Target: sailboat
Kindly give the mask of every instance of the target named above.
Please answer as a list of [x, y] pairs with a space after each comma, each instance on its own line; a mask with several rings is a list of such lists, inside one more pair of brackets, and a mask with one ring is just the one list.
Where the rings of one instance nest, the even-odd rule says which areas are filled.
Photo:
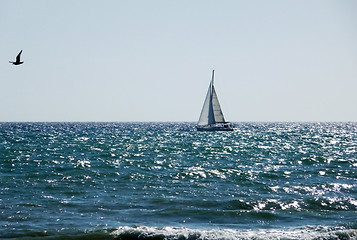
[[226, 122], [223, 115], [214, 86], [214, 75], [215, 71], [213, 69], [212, 74], [212, 78], [208, 90], [204, 103], [199, 120], [195, 128], [199, 131], [233, 131], [234, 127], [230, 122]]

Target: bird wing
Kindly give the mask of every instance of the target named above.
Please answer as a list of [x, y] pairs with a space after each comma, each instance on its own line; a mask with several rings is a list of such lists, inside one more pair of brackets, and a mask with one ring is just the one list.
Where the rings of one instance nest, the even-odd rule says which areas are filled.
[[16, 58], [16, 62], [20, 62], [20, 60], [21, 54], [23, 50], [21, 50], [17, 56]]

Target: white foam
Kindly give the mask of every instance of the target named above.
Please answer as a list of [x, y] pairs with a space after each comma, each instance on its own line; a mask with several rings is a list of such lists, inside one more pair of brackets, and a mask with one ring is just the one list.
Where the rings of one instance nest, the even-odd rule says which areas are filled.
[[330, 240], [337, 239], [357, 239], [357, 229], [352, 229], [348, 230], [344, 229], [333, 230], [326, 227], [307, 227], [301, 228], [279, 229], [268, 229], [248, 230], [226, 229], [193, 229], [182, 227], [163, 227], [163, 228], [144, 226], [123, 226], [111, 233], [115, 236], [120, 236], [123, 234], [128, 234], [141, 239], [150, 238], [169, 239], [167, 240], [180, 239], [215, 240], [271, 240], [275, 239], [294, 240], [299, 239], [310, 240], [317, 239], [321, 240], [326, 239]]

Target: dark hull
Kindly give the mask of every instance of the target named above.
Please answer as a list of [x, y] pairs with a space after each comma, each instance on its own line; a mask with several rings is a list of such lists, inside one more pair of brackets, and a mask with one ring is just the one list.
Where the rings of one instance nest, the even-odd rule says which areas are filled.
[[199, 127], [201, 126], [196, 126], [197, 131], [232, 131], [234, 130], [233, 126], [229, 125], [227, 126], [205, 126]]

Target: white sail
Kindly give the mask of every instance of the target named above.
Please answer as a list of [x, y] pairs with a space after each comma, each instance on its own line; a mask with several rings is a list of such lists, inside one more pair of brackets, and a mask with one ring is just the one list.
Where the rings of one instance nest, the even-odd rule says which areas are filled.
[[197, 125], [202, 126], [212, 124], [215, 122], [214, 117], [212, 103], [211, 98], [212, 100], [212, 83], [211, 83], [208, 89], [204, 103], [199, 120], [197, 124]]
[[213, 83], [214, 83], [214, 71], [213, 69], [212, 75], [212, 79], [210, 85], [208, 89], [204, 103], [199, 120], [197, 124], [198, 126], [202, 126], [209, 125], [217, 123], [224, 123], [225, 121], [220, 105], [218, 99]]
[[222, 110], [221, 109], [216, 92], [214, 86], [212, 86], [212, 106], [214, 115], [214, 119], [215, 123], [224, 123], [225, 121]]

